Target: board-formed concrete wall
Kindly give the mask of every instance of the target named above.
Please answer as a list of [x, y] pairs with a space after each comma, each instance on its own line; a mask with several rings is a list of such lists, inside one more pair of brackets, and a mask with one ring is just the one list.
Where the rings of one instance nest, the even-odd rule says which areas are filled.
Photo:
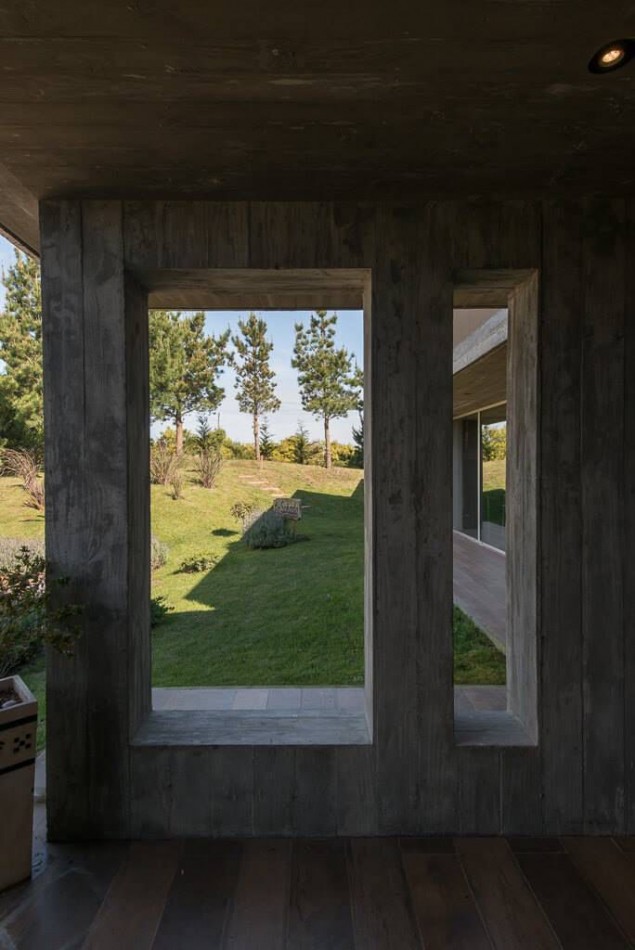
[[[47, 447], [47, 548], [53, 571], [72, 577], [69, 595], [86, 603], [84, 635], [72, 661], [50, 656], [48, 684], [49, 834], [56, 839], [184, 835], [635, 832], [635, 224], [633, 202], [594, 199], [575, 202], [368, 204], [47, 201], [41, 205]], [[346, 268], [371, 272], [367, 361], [370, 366], [371, 467], [367, 473], [367, 622], [371, 636], [372, 744], [365, 746], [230, 746], [135, 743], [138, 730], [151, 714], [148, 616], [148, 513], [147, 287], [159, 275], [182, 273], [184, 285], [198, 272], [237, 268], [255, 271]], [[532, 275], [512, 288], [511, 323], [518, 340], [513, 375], [517, 444], [516, 539], [509, 555], [513, 583], [510, 706], [536, 744], [526, 747], [458, 747], [454, 738], [451, 623], [452, 583], [452, 305], [457, 273], [486, 271]], [[482, 306], [502, 306], [495, 294], [482, 294]], [[466, 292], [456, 306], [475, 305]]]

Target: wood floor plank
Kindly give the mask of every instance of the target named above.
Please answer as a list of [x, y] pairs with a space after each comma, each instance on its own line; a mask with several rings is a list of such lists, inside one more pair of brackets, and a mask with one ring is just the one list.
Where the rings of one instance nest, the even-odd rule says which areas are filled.
[[627, 853], [635, 852], [635, 836], [628, 835], [630, 836], [614, 836], [613, 839], [619, 848], [623, 851]]
[[286, 920], [289, 897], [291, 866], [291, 840], [254, 840], [244, 842], [241, 864], [232, 907], [223, 944], [224, 950], [258, 950], [262, 948], [277, 950], [284, 947]]
[[517, 859], [524, 874], [541, 904], [565, 950], [626, 950], [630, 945], [609, 914], [602, 902], [577, 871], [568, 855], [564, 853], [518, 853]]
[[458, 838], [456, 842], [456, 847], [490, 937], [496, 950], [556, 950], [560, 946], [553, 930], [528, 885], [506, 841], [499, 838]]
[[531, 853], [560, 852], [564, 851], [564, 847], [559, 839], [555, 837], [513, 836], [508, 836], [506, 839], [511, 849], [515, 853]]
[[18, 889], [19, 901], [0, 916], [0, 930], [7, 946], [28, 950], [53, 950], [80, 945], [84, 940], [116, 873], [128, 851], [128, 845], [118, 842], [86, 846], [51, 846], [53, 858], [50, 865], [32, 882]]
[[289, 950], [354, 950], [354, 942], [346, 859], [346, 842], [341, 839], [297, 839], [293, 845], [291, 895], [285, 947]]
[[418, 929], [405, 880], [399, 845], [397, 839], [379, 838], [352, 838], [349, 845], [349, 873], [355, 945], [360, 950], [421, 950]]
[[229, 911], [237, 883], [242, 847], [238, 841], [226, 841], [193, 839], [185, 842], [179, 868], [168, 896], [163, 916], [153, 946], [154, 950], [174, 950], [181, 947], [193, 950], [222, 946]]
[[180, 843], [175, 841], [159, 842], [138, 842], [131, 845], [127, 859], [114, 879], [94, 921], [84, 945], [84, 950], [111, 950], [114, 946], [120, 950], [144, 950], [152, 946], [163, 911], [170, 886], [177, 870], [181, 849]]
[[566, 837], [562, 840], [575, 865], [585, 879], [598, 893], [630, 940], [635, 942], [635, 868], [630, 855], [624, 854], [610, 837]]
[[402, 859], [423, 946], [428, 950], [491, 950], [492, 945], [487, 935], [458, 858], [455, 853], [431, 853], [424, 847], [419, 850], [411, 842], [402, 852]]

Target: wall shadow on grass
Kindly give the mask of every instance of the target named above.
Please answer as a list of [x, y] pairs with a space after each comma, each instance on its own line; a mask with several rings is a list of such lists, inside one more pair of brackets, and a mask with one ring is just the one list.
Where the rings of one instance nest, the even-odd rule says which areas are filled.
[[363, 486], [362, 482], [350, 497], [310, 491], [297, 491], [294, 495], [306, 506], [297, 530], [309, 540], [275, 549], [250, 550], [241, 538], [231, 542], [224, 557], [212, 570], [203, 574], [185, 599], [206, 609], [173, 615], [153, 633], [155, 685], [269, 685], [359, 685], [363, 684], [364, 646], [363, 591], [364, 587]]

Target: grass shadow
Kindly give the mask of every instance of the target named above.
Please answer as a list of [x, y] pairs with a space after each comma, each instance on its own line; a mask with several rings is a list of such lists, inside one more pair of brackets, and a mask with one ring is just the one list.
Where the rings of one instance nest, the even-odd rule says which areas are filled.
[[363, 489], [348, 496], [301, 490], [293, 494], [303, 502], [303, 516], [297, 530], [310, 539], [308, 544], [295, 543], [281, 548], [251, 550], [240, 538], [230, 542], [224, 556], [214, 568], [202, 575], [183, 599], [206, 609], [171, 615], [153, 636], [155, 685], [225, 685], [362, 685], [364, 660], [363, 612], [364, 561], [363, 542]]

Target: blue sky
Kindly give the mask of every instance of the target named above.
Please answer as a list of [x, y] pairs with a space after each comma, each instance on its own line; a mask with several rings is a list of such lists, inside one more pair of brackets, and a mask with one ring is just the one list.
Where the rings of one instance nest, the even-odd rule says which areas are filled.
[[[275, 343], [270, 364], [276, 373], [277, 388], [276, 393], [282, 404], [280, 411], [268, 417], [271, 436], [277, 441], [294, 433], [300, 420], [314, 439], [322, 437], [322, 423], [303, 411], [297, 387], [297, 375], [290, 365], [295, 337], [294, 326], [295, 322], [308, 324], [312, 311], [275, 311], [263, 312], [255, 311], [267, 322], [269, 339]], [[251, 423], [249, 417], [239, 412], [234, 396], [234, 373], [227, 369], [219, 380], [226, 393], [225, 399], [220, 408], [220, 424], [232, 438], [247, 442], [251, 437]], [[359, 365], [363, 367], [363, 311], [339, 311], [336, 329], [336, 343], [354, 354]], [[238, 334], [238, 321], [247, 314], [236, 312], [211, 312], [206, 314], [206, 330], [215, 335], [229, 328], [233, 334]], [[360, 424], [356, 412], [332, 422], [331, 429], [333, 440], [350, 443], [352, 439], [351, 426]]]
[[[322, 423], [303, 411], [297, 387], [297, 374], [290, 366], [294, 340], [294, 323], [299, 322], [309, 323], [311, 311], [276, 311], [257, 313], [267, 321], [268, 334], [274, 345], [271, 361], [277, 380], [277, 395], [282, 403], [280, 411], [269, 417], [271, 435], [277, 441], [296, 432], [298, 422], [302, 422], [314, 439], [322, 437]], [[225, 398], [220, 407], [220, 424], [232, 439], [248, 442], [251, 438], [251, 422], [248, 416], [239, 412], [234, 396], [234, 374], [226, 369], [219, 380], [225, 391]], [[336, 332], [337, 346], [344, 346], [355, 355], [359, 365], [363, 367], [363, 311], [339, 311]], [[238, 320], [246, 316], [246, 312], [218, 312], [208, 312], [206, 319], [207, 331], [216, 335], [229, 327], [233, 335], [238, 332]], [[333, 421], [331, 427], [333, 439], [343, 442], [352, 442], [351, 427], [358, 424], [357, 413], [351, 413], [347, 417]], [[0, 236], [0, 269], [6, 269], [14, 259], [14, 250], [9, 242]], [[196, 424], [196, 417], [187, 420], [187, 425], [193, 429]], [[0, 306], [4, 300], [4, 287], [0, 284]], [[153, 426], [153, 432], [158, 431], [162, 426]], [[212, 424], [216, 425], [216, 418], [212, 418]]]
[[[0, 271], [4, 271], [14, 261], [14, 249], [10, 242], [0, 235]], [[0, 304], [4, 304], [4, 285], [0, 283]]]

